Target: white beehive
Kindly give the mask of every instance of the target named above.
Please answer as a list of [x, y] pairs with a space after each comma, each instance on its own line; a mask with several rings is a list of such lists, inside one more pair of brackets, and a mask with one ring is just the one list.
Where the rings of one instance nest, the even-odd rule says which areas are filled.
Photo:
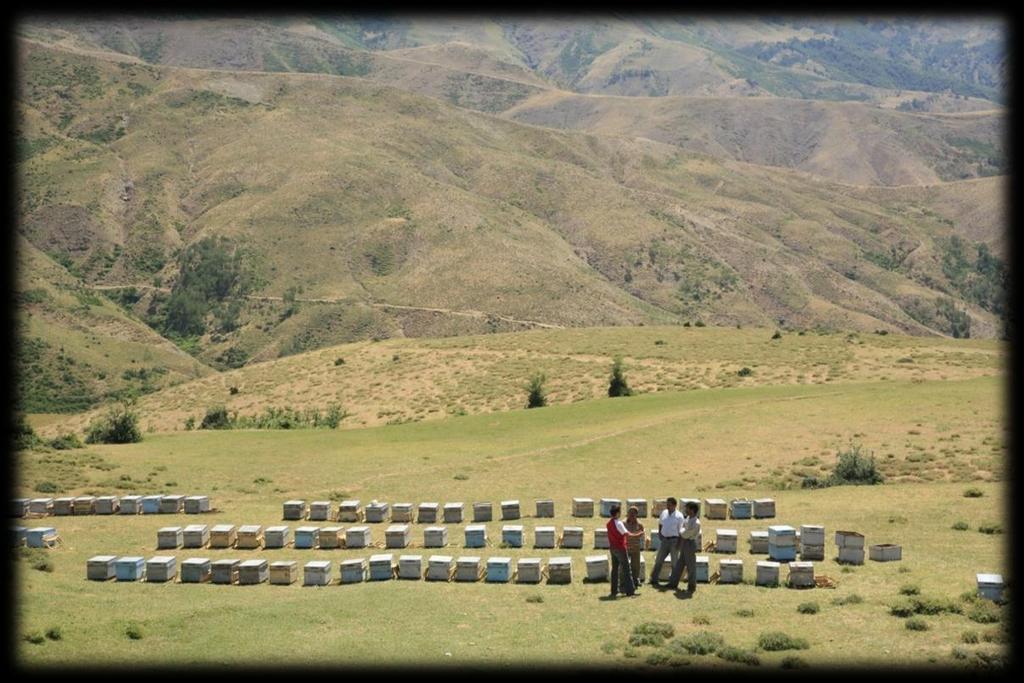
[[122, 497], [120, 500], [120, 514], [140, 514], [142, 511], [142, 496], [138, 495], [128, 495]]
[[602, 527], [594, 529], [594, 549], [609, 549], [609, 541], [607, 528]]
[[734, 499], [729, 502], [729, 512], [732, 519], [748, 519], [752, 517], [752, 512], [753, 502], [748, 499]]
[[182, 547], [183, 541], [183, 531], [182, 527], [174, 526], [176, 527], [165, 527], [158, 530], [157, 537], [157, 549], [176, 549]]
[[428, 567], [426, 577], [427, 580], [438, 581], [448, 581], [451, 576], [453, 559], [451, 556], [437, 555], [431, 555], [428, 559]]
[[796, 529], [790, 526], [783, 525], [768, 526], [768, 536], [770, 544], [782, 547], [791, 546], [795, 547], [796, 543]]
[[110, 515], [119, 512], [120, 504], [118, 496], [101, 496], [96, 498], [95, 505], [95, 513], [98, 515]]
[[696, 578], [697, 582], [707, 583], [710, 579], [710, 557], [706, 555], [696, 555]]
[[842, 546], [838, 548], [838, 562], [857, 565], [864, 565], [865, 553], [864, 548], [848, 547]]
[[505, 583], [511, 580], [512, 572], [512, 559], [509, 557], [492, 557], [487, 560], [485, 581], [492, 583]]
[[448, 529], [444, 526], [431, 526], [424, 529], [424, 547], [429, 548], [438, 548], [447, 546], [448, 542]]
[[420, 579], [422, 576], [422, 555], [400, 555], [398, 563], [398, 578], [403, 579]]
[[719, 563], [719, 583], [738, 583], [742, 582], [743, 568], [743, 560], [739, 559], [722, 559]]
[[306, 563], [303, 568], [303, 586], [325, 586], [331, 584], [331, 568], [332, 564], [330, 560], [315, 560]]
[[738, 532], [734, 529], [716, 529], [715, 551], [725, 553], [737, 553]]
[[823, 546], [825, 543], [825, 530], [824, 526], [818, 525], [801, 525], [800, 532], [801, 543], [804, 545], [815, 546]]
[[581, 497], [572, 499], [572, 516], [577, 517], [594, 517], [594, 502], [592, 498]]
[[344, 546], [344, 528], [340, 526], [327, 526], [319, 529], [318, 542], [320, 549], [336, 549]]
[[456, 566], [455, 581], [478, 581], [480, 577], [480, 557], [474, 556], [459, 557], [456, 561]]
[[73, 510], [74, 498], [70, 497], [60, 497], [53, 500], [53, 514], [57, 516], [64, 516], [71, 515]]
[[[607, 581], [609, 578], [609, 559], [608, 555], [603, 554], [601, 555], [593, 555], [585, 557], [587, 578], [592, 581]], [[625, 566], [625, 571], [629, 571], [629, 567]]]
[[404, 548], [408, 546], [410, 538], [410, 524], [391, 524], [385, 531], [385, 548]]
[[540, 526], [535, 527], [534, 534], [535, 541], [534, 548], [550, 548], [552, 549], [556, 547], [556, 528], [553, 526]]
[[263, 532], [261, 525], [243, 525], [238, 528], [236, 543], [236, 548], [241, 549], [258, 549], [262, 546]]
[[758, 519], [763, 518], [773, 518], [776, 516], [775, 509], [775, 500], [771, 498], [762, 498], [753, 500], [753, 517]]
[[87, 515], [94, 514], [95, 510], [95, 496], [82, 496], [74, 498], [73, 509], [73, 515]]
[[116, 573], [114, 564], [117, 558], [115, 555], [98, 555], [90, 558], [87, 562], [87, 579], [94, 580], [105, 581], [115, 577]]
[[319, 527], [315, 526], [298, 526], [295, 531], [293, 547], [297, 549], [313, 549], [317, 547], [319, 542]]
[[224, 584], [228, 585], [237, 583], [239, 567], [241, 561], [237, 559], [221, 559], [212, 562], [212, 582], [215, 584]]
[[570, 557], [552, 557], [548, 563], [548, 581], [552, 584], [566, 584], [571, 583], [572, 577], [572, 562]]
[[365, 509], [365, 521], [371, 523], [382, 523], [387, 521], [390, 505], [386, 502], [381, 502], [374, 500], [369, 503]]
[[627, 515], [630, 507], [637, 507], [638, 512], [637, 513], [638, 518], [642, 518], [647, 516], [648, 502], [645, 498], [627, 498], [626, 505], [623, 511], [623, 520]]
[[651, 507], [651, 516], [655, 518], [660, 518], [661, 512], [667, 509], [667, 498], [654, 498]]
[[391, 521], [394, 523], [410, 523], [414, 521], [413, 508], [413, 503], [396, 503], [391, 506]]
[[768, 530], [752, 530], [749, 537], [750, 551], [751, 554], [768, 554]]
[[362, 513], [360, 510], [360, 500], [345, 500], [340, 503], [339, 508], [337, 521], [350, 522], [357, 522], [362, 520]]
[[470, 548], [483, 547], [487, 544], [487, 533], [486, 526], [482, 524], [476, 524], [472, 525], [467, 525], [464, 530], [464, 547]]
[[146, 582], [161, 582], [172, 581], [177, 575], [177, 571], [176, 558], [172, 556], [155, 556], [146, 561]]
[[824, 561], [824, 545], [808, 545], [801, 542], [800, 551], [801, 560], [805, 560]]
[[275, 585], [290, 585], [296, 582], [298, 577], [298, 563], [293, 560], [282, 560], [271, 563], [269, 575], [269, 583]]
[[264, 547], [268, 549], [278, 549], [287, 547], [290, 541], [291, 530], [288, 526], [281, 525], [279, 526], [268, 526], [265, 531], [264, 540]]
[[704, 504], [704, 518], [711, 519], [722, 520], [727, 519], [728, 506], [725, 499], [705, 499]]
[[519, 500], [508, 500], [501, 502], [502, 520], [512, 520], [521, 518], [520, 504]]
[[136, 556], [125, 556], [118, 558], [115, 562], [115, 571], [117, 581], [136, 581], [143, 578], [145, 571], [145, 558]]
[[347, 528], [345, 533], [346, 545], [347, 548], [361, 548], [369, 546], [372, 542], [371, 537], [371, 529], [366, 526], [356, 526]]
[[461, 502], [449, 502], [444, 505], [443, 510], [443, 515], [444, 523], [461, 523], [463, 520], [463, 512], [464, 504]]
[[189, 525], [184, 527], [182, 535], [183, 545], [184, 548], [204, 548], [209, 543], [210, 537], [210, 533], [208, 525]]
[[269, 568], [268, 561], [264, 559], [250, 559], [240, 563], [239, 568], [239, 585], [253, 585], [267, 582], [269, 578]]
[[617, 505], [621, 508], [622, 500], [615, 498], [601, 498], [599, 507], [600, 511], [600, 516], [606, 518], [610, 518], [611, 514], [610, 509], [611, 511], [612, 506]]
[[661, 541], [657, 529], [648, 529], [647, 544], [647, 549], [655, 551], [660, 547]]
[[555, 516], [554, 509], [554, 501], [551, 499], [541, 499], [536, 501], [536, 512], [535, 517], [542, 518], [552, 518]]
[[210, 511], [210, 501], [208, 496], [204, 495], [193, 495], [184, 498], [184, 512], [187, 514], [196, 514], [205, 513]]
[[327, 521], [332, 519], [333, 509], [333, 502], [329, 501], [314, 501], [310, 503], [308, 515], [309, 521]]
[[865, 539], [864, 535], [857, 532], [837, 530], [835, 533], [835, 543], [840, 548], [847, 548], [864, 549], [865, 545]]
[[366, 558], [354, 558], [356, 559], [343, 560], [340, 564], [340, 580], [342, 584], [357, 583], [362, 582], [366, 580]]
[[755, 585], [770, 586], [779, 586], [780, 563], [769, 561], [758, 561], [756, 564], [756, 570]]
[[983, 598], [994, 601], [1001, 601], [1003, 598], [1003, 592], [1005, 587], [1003, 577], [997, 574], [991, 574], [979, 573], [976, 575], [978, 591], [978, 595]]
[[181, 564], [180, 579], [182, 583], [203, 583], [212, 579], [212, 565], [210, 559], [206, 558], [187, 558]]
[[792, 587], [811, 587], [815, 586], [814, 575], [814, 567], [812, 562], [806, 561], [793, 561], [788, 564], [789, 573], [788, 576], [788, 584]]
[[516, 566], [516, 581], [519, 583], [540, 583], [542, 575], [540, 558], [518, 558]]
[[308, 514], [308, 508], [305, 500], [288, 500], [283, 505], [283, 519], [295, 521], [298, 520], [305, 520]]
[[45, 516], [51, 514], [53, 510], [54, 500], [53, 498], [36, 498], [29, 501], [29, 513], [35, 515], [41, 515]]
[[473, 522], [484, 522], [493, 520], [493, 506], [491, 502], [473, 502]]
[[166, 495], [161, 498], [160, 505], [160, 513], [169, 514], [174, 514], [181, 513], [183, 510], [185, 495], [173, 494], [175, 495]]
[[583, 545], [583, 539], [584, 531], [582, 527], [568, 526], [563, 527], [561, 548], [567, 548], [582, 549]]
[[393, 554], [375, 554], [370, 556], [369, 561], [369, 580], [373, 581], [384, 580], [391, 580], [394, 576], [396, 565]]
[[237, 528], [233, 525], [216, 525], [211, 529], [210, 548], [233, 548], [237, 540]]
[[421, 502], [418, 507], [417, 523], [425, 523], [434, 524], [438, 522], [438, 515], [439, 503], [435, 502]]
[[524, 544], [524, 527], [521, 525], [503, 525], [502, 530], [502, 543], [507, 546], [512, 547], [522, 547]]
[[901, 546], [896, 544], [877, 544], [869, 546], [869, 556], [872, 561], [896, 561], [901, 560], [902, 555], [901, 550]]

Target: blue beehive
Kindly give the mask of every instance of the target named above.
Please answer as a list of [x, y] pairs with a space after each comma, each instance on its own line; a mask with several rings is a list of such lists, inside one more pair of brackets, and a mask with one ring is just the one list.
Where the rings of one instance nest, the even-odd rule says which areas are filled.
[[502, 528], [502, 542], [512, 547], [523, 547], [523, 526], [519, 525], [504, 525]]
[[28, 547], [37, 548], [41, 548], [46, 546], [46, 538], [56, 535], [56, 529], [52, 527], [39, 527], [37, 528], [31, 528], [26, 531], [26, 543]]
[[211, 560], [207, 558], [190, 558], [182, 561], [180, 576], [182, 583], [201, 583], [210, 580], [212, 576]]
[[730, 502], [730, 514], [733, 519], [749, 519], [752, 517], [753, 507], [753, 503], [751, 500], [743, 499], [735, 499]]
[[775, 561], [793, 561], [796, 557], [796, 532], [795, 528], [785, 525], [768, 526], [768, 552], [770, 560]]
[[710, 558], [705, 555], [698, 555], [696, 558], [696, 581], [699, 582], [705, 583], [709, 582], [709, 576]]
[[768, 554], [770, 559], [774, 561], [786, 561], [784, 562], [794, 561], [796, 557], [796, 546], [777, 546], [769, 542], [768, 547]]
[[487, 538], [485, 525], [467, 525], [465, 528], [465, 540], [464, 547], [470, 548], [485, 547]]
[[143, 578], [145, 571], [145, 558], [136, 556], [119, 557], [115, 562], [116, 581], [137, 581]]
[[156, 514], [160, 513], [161, 496], [157, 495], [143, 496], [141, 500], [142, 506], [142, 514]]
[[316, 547], [318, 538], [319, 528], [311, 526], [298, 527], [295, 531], [294, 547], [297, 549], [311, 549]]
[[394, 571], [396, 567], [393, 554], [374, 554], [369, 559], [369, 577], [371, 581], [382, 580], [391, 580], [394, 576]]
[[493, 557], [487, 560], [485, 582], [508, 582], [511, 577], [511, 557]]

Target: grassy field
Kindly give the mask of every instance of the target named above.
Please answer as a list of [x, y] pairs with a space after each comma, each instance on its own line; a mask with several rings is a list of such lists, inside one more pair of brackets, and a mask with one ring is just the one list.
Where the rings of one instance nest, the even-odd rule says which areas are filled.
[[[39, 480], [61, 476], [67, 493], [208, 493], [217, 509], [203, 523], [280, 524], [282, 503], [290, 498], [445, 502], [520, 499], [528, 548], [500, 549], [500, 520], [487, 524], [491, 548], [462, 551], [462, 525], [449, 525], [451, 555], [573, 557], [574, 582], [568, 586], [389, 582], [320, 588], [87, 583], [84, 561], [97, 554], [154, 556], [157, 528], [198, 521], [192, 516], [90, 517], [53, 518], [65, 547], [47, 552], [53, 571], [36, 571], [29, 556], [18, 561], [17, 657], [26, 664], [428, 664], [482, 663], [635, 665], [668, 648], [627, 645], [633, 626], [651, 621], [672, 623], [677, 637], [708, 629], [733, 646], [751, 650], [763, 631], [782, 631], [808, 640], [809, 650], [758, 653], [762, 668], [777, 668], [788, 655], [813, 665], [960, 665], [1007, 652], [998, 641], [999, 625], [972, 622], [959, 595], [974, 588], [974, 573], [1006, 570], [1004, 536], [979, 533], [977, 527], [1004, 520], [1002, 383], [993, 376], [958, 380], [893, 379], [842, 383], [739, 387], [651, 394], [352, 430], [189, 432], [152, 434], [139, 444], [20, 454], [18, 494], [30, 496]], [[690, 601], [647, 589], [636, 600], [602, 601], [609, 585], [581, 583], [599, 518], [578, 520], [568, 516], [571, 497], [667, 497], [774, 496], [778, 523], [826, 525], [826, 558], [815, 570], [837, 580], [837, 589], [766, 589], [747, 584], [701, 586]], [[928, 481], [810, 490], [774, 488], [771, 472], [806, 467], [827, 473], [837, 450], [854, 441], [875, 452], [885, 470]], [[834, 530], [860, 530], [870, 543], [900, 543], [904, 560], [844, 569], [834, 561]], [[918, 585], [921, 596], [963, 604], [965, 613], [924, 616], [928, 631], [913, 631], [888, 611], [906, 584]], [[367, 558], [374, 551], [262, 550], [178, 550], [176, 557], [299, 559]], [[585, 550], [532, 550], [535, 524], [583, 525]], [[747, 552], [747, 534], [767, 521], [703, 521], [707, 541], [717, 528], [737, 528], [747, 581], [753, 580], [755, 557]], [[535, 498], [555, 499], [555, 520], [531, 520]], [[62, 639], [31, 643], [22, 636], [59, 627]], [[729, 665], [715, 655], [684, 657], [693, 665]], [[818, 614], [800, 614], [796, 607], [811, 600], [820, 605]], [[983, 636], [978, 644], [960, 644], [965, 630]], [[374, 540], [382, 543], [385, 525], [372, 525]], [[839, 605], [832, 600], [853, 595], [863, 602]], [[421, 546], [423, 525], [416, 524], [412, 542]], [[130, 624], [143, 634], [140, 640], [125, 636]], [[959, 519], [969, 523], [965, 532], [950, 528]], [[980, 489], [982, 497], [963, 497], [969, 487]], [[427, 556], [441, 551], [409, 549]]]

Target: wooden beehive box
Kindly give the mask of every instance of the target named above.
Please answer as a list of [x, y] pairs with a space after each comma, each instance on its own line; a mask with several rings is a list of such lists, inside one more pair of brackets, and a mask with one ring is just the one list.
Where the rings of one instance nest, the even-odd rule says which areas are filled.
[[734, 529], [716, 529], [715, 551], [725, 553], [737, 553], [737, 548], [738, 532]]
[[269, 577], [269, 570], [268, 561], [264, 559], [251, 559], [240, 562], [239, 569], [239, 585], [251, 585], [260, 584], [268, 581]]
[[282, 560], [271, 563], [269, 575], [269, 583], [275, 585], [290, 585], [296, 582], [298, 577], [298, 562], [291, 560]]
[[775, 500], [771, 498], [762, 498], [753, 500], [753, 517], [758, 519], [765, 518], [773, 518], [776, 516], [775, 505]]
[[337, 521], [350, 522], [355, 522], [362, 521], [362, 513], [360, 509], [360, 500], [345, 500], [340, 503]]
[[552, 584], [569, 584], [572, 580], [572, 561], [570, 557], [552, 557], [548, 563], [548, 582]]
[[604, 527], [594, 528], [594, 549], [609, 549], [608, 529]]
[[89, 515], [95, 513], [95, 496], [81, 496], [74, 499], [73, 508], [73, 515]]
[[27, 531], [28, 531], [27, 527], [21, 526], [15, 526], [11, 528], [11, 541], [12, 547], [19, 547], [26, 544]]
[[853, 531], [837, 530], [835, 533], [835, 543], [840, 548], [850, 548], [863, 550], [865, 546], [865, 539], [864, 535]]
[[184, 528], [182, 534], [183, 548], [204, 548], [209, 543], [210, 537], [210, 533], [208, 525], [203, 524], [201, 525], [189, 525]]
[[563, 529], [561, 544], [561, 548], [567, 548], [582, 549], [583, 545], [583, 539], [584, 531], [582, 527], [566, 526]]
[[286, 501], [283, 505], [283, 520], [305, 520], [308, 514], [308, 508], [304, 500], [297, 499]]
[[451, 578], [453, 559], [451, 556], [437, 555], [431, 555], [428, 559], [428, 565], [426, 579], [433, 581], [447, 581]]
[[552, 518], [555, 516], [554, 509], [554, 501], [551, 499], [541, 499], [535, 501], [536, 509], [535, 517], [542, 518]]
[[288, 526], [278, 525], [280, 526], [270, 526], [266, 527], [264, 535], [264, 547], [268, 549], [278, 549], [287, 547], [290, 541], [291, 532]]
[[[600, 555], [591, 555], [585, 557], [586, 570], [588, 580], [595, 581], [607, 581], [609, 577], [609, 556], [605, 554]], [[624, 571], [630, 571], [627, 565]]]
[[997, 574], [979, 573], [976, 576], [978, 592], [979, 597], [994, 601], [1002, 601], [1005, 587], [1004, 581], [1002, 576]]
[[438, 522], [438, 515], [439, 503], [435, 502], [421, 502], [418, 507], [417, 523], [425, 523], [434, 524]]
[[465, 538], [464, 547], [471, 548], [484, 547], [487, 542], [487, 537], [486, 526], [481, 524], [475, 524], [465, 526]]
[[333, 509], [332, 501], [314, 501], [309, 504], [308, 521], [327, 521], [332, 519]]
[[29, 514], [43, 516], [49, 515], [53, 512], [54, 498], [36, 498], [29, 501]]
[[651, 516], [655, 518], [660, 518], [661, 512], [667, 509], [667, 498], [654, 498], [651, 507]]
[[462, 502], [451, 502], [445, 504], [443, 508], [443, 518], [445, 523], [461, 523], [463, 520], [463, 510], [464, 506]]
[[325, 586], [331, 584], [331, 572], [332, 564], [330, 560], [316, 560], [305, 563], [304, 567], [303, 576], [303, 586]]
[[342, 584], [357, 583], [362, 582], [366, 580], [366, 558], [354, 558], [356, 559], [343, 560], [340, 564], [340, 580]]
[[137, 581], [143, 578], [145, 573], [145, 558], [137, 556], [126, 556], [118, 558], [115, 562], [115, 573], [117, 581]]
[[520, 504], [519, 500], [507, 500], [501, 502], [502, 520], [513, 520], [521, 518]]
[[841, 563], [860, 565], [864, 565], [865, 553], [864, 548], [848, 547], [842, 546], [838, 548], [838, 555], [837, 560]]
[[534, 531], [535, 542], [534, 545], [535, 548], [548, 548], [552, 549], [556, 547], [556, 528], [553, 526], [537, 526]]
[[294, 548], [299, 549], [313, 549], [317, 547], [319, 538], [319, 527], [313, 526], [301, 526], [296, 528], [294, 536]]
[[369, 546], [372, 542], [371, 529], [366, 526], [354, 526], [347, 529], [345, 533], [346, 544], [346, 548], [363, 548]]
[[174, 495], [167, 495], [162, 497], [160, 503], [160, 513], [169, 514], [174, 514], [181, 513], [183, 510], [185, 496], [176, 494]]
[[413, 503], [394, 503], [391, 508], [391, 521], [395, 523], [410, 523], [414, 521], [413, 510]]
[[398, 579], [408, 579], [417, 580], [422, 577], [422, 555], [400, 555], [398, 562]]
[[756, 564], [756, 570], [755, 585], [772, 586], [779, 585], [780, 563], [771, 561], [758, 561]]
[[431, 526], [424, 529], [424, 547], [429, 548], [438, 548], [447, 546], [448, 542], [448, 531], [447, 527], [441, 526]]
[[474, 582], [479, 580], [481, 576], [480, 557], [474, 556], [463, 556], [456, 559], [456, 564], [455, 581], [467, 581]]
[[263, 530], [262, 525], [243, 525], [238, 528], [236, 543], [236, 548], [241, 549], [257, 549], [261, 548], [263, 539]]
[[211, 528], [210, 545], [211, 548], [233, 548], [237, 540], [237, 528], [233, 525], [216, 525]]
[[344, 528], [340, 526], [331, 526], [319, 528], [318, 541], [319, 548], [324, 549], [335, 549], [344, 547]]
[[487, 560], [486, 567], [486, 577], [484, 581], [494, 583], [506, 583], [510, 581], [512, 574], [512, 558], [508, 557], [492, 557]]
[[746, 499], [734, 499], [730, 501], [729, 507], [731, 519], [750, 519], [752, 516], [753, 501]]
[[74, 498], [68, 497], [55, 498], [53, 502], [53, 514], [57, 516], [67, 516], [72, 514], [73, 510], [73, 504]]
[[902, 554], [900, 545], [894, 544], [877, 544], [869, 546], [869, 556], [872, 561], [896, 561], [901, 560]]
[[50, 527], [37, 527], [26, 530], [26, 543], [27, 547], [36, 548], [44, 548], [48, 546], [52, 539], [56, 537], [57, 533], [56, 528]]
[[382, 523], [387, 521], [390, 505], [386, 502], [371, 501], [365, 508], [365, 521], [369, 523]]
[[524, 539], [523, 526], [521, 525], [504, 525], [502, 528], [502, 543], [510, 547], [522, 547]]
[[182, 547], [183, 543], [183, 529], [178, 525], [173, 527], [164, 527], [159, 529], [157, 535], [157, 549], [176, 549]]
[[814, 567], [812, 562], [806, 561], [794, 561], [789, 563], [788, 568], [789, 572], [787, 582], [790, 587], [815, 587], [814, 574]]
[[136, 495], [130, 495], [126, 496], [123, 496], [120, 501], [120, 514], [140, 514], [142, 510], [142, 496]]
[[572, 498], [572, 516], [577, 517], [594, 517], [594, 502], [592, 498]]
[[493, 506], [491, 502], [473, 502], [473, 522], [484, 522], [493, 520]]
[[648, 502], [645, 498], [627, 498], [626, 505], [624, 510], [623, 519], [627, 516], [628, 508], [636, 506], [638, 511], [637, 515], [639, 519], [647, 516]]
[[385, 548], [404, 548], [408, 546], [411, 537], [410, 524], [391, 524], [385, 531]]
[[824, 545], [813, 545], [801, 544], [800, 555], [802, 560], [824, 561]]
[[541, 558], [519, 558], [516, 567], [516, 581], [519, 583], [539, 583], [542, 577]]
[[119, 498], [115, 496], [102, 496], [95, 499], [95, 513], [99, 515], [111, 515], [117, 513], [120, 507]]
[[10, 516], [17, 518], [25, 517], [29, 513], [30, 503], [30, 499], [26, 498], [17, 498], [12, 500], [11, 514]]
[[767, 554], [769, 550], [768, 547], [769, 538], [767, 530], [751, 530], [749, 536], [750, 554]]
[[177, 575], [177, 569], [176, 558], [172, 556], [154, 556], [147, 561], [146, 566], [146, 582], [163, 582], [172, 581]]
[[710, 579], [710, 557], [705, 555], [696, 555], [696, 582], [707, 583]]
[[704, 516], [708, 519], [722, 520], [727, 519], [727, 505], [725, 499], [705, 499], [704, 504]]
[[116, 556], [112, 555], [99, 555], [90, 558], [87, 562], [87, 579], [91, 580], [104, 581], [114, 578], [116, 576], [115, 565]]
[[180, 578], [182, 583], [202, 583], [208, 581], [212, 578], [212, 564], [209, 558], [187, 558], [181, 564]]
[[161, 495], [148, 495], [141, 498], [142, 508], [142, 514], [159, 514], [161, 507]]
[[210, 501], [208, 496], [204, 495], [193, 495], [184, 497], [184, 512], [187, 514], [198, 514], [210, 512]]
[[805, 546], [824, 546], [825, 542], [825, 528], [821, 525], [801, 525], [800, 532], [801, 544]]
[[739, 559], [723, 559], [719, 561], [719, 583], [741, 583], [743, 575], [743, 560]]
[[615, 498], [600, 498], [599, 513], [601, 517], [608, 518], [611, 516], [610, 510], [613, 505], [618, 505], [621, 509], [622, 500]]
[[369, 580], [373, 581], [382, 580], [391, 580], [394, 576], [396, 565], [393, 554], [375, 554], [370, 556], [369, 561]]

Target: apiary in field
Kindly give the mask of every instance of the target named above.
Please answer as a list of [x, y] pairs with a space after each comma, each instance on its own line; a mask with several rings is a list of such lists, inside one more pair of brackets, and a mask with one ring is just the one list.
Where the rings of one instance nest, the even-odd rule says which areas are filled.
[[520, 519], [521, 515], [519, 500], [509, 500], [501, 502], [502, 520], [511, 520]]
[[95, 514], [100, 515], [111, 515], [117, 513], [120, 508], [120, 502], [118, 497], [114, 496], [101, 496], [96, 498], [95, 503]]
[[473, 522], [485, 522], [493, 520], [493, 507], [491, 502], [473, 502]]
[[202, 583], [211, 580], [212, 576], [212, 564], [209, 558], [187, 558], [181, 564], [180, 578], [182, 583]]
[[184, 506], [184, 495], [174, 494], [176, 495], [166, 495], [161, 498], [159, 512], [165, 514], [173, 514], [182, 513]]
[[869, 558], [874, 561], [896, 561], [901, 560], [902, 554], [901, 546], [896, 544], [877, 544], [869, 546]]
[[[607, 581], [609, 578], [609, 557], [605, 554], [600, 555], [591, 555], [585, 557], [585, 561], [588, 581]], [[624, 567], [624, 571], [630, 571], [628, 565]]]
[[422, 523], [435, 524], [439, 522], [438, 517], [439, 503], [435, 502], [421, 502], [418, 507], [417, 523]]
[[771, 498], [762, 498], [760, 499], [755, 499], [753, 503], [753, 517], [758, 519], [767, 518], [773, 518], [776, 516], [775, 505], [775, 500]]
[[361, 500], [345, 500], [340, 503], [339, 508], [337, 521], [348, 522], [355, 522], [362, 521], [363, 516], [360, 508]]
[[732, 519], [749, 519], [752, 517], [753, 505], [753, 501], [746, 499], [733, 499], [730, 503], [730, 515]]
[[582, 527], [568, 526], [564, 526], [562, 536], [561, 547], [567, 549], [583, 549], [583, 540], [584, 530]]
[[737, 553], [738, 532], [734, 529], [716, 529], [715, 551], [725, 553]]
[[463, 556], [456, 559], [456, 566], [455, 581], [466, 581], [473, 582], [478, 581], [481, 577], [480, 557], [474, 556]]
[[773, 561], [783, 561], [788, 562], [796, 559], [796, 544], [797, 540], [795, 528], [787, 525], [774, 525], [768, 527], [768, 549], [769, 559]]
[[244, 585], [253, 585], [267, 582], [269, 578], [269, 568], [268, 561], [264, 559], [250, 559], [240, 563], [239, 568], [239, 584]]
[[534, 529], [534, 548], [548, 548], [552, 549], [556, 547], [556, 528], [553, 526], [539, 526]]
[[723, 559], [719, 561], [719, 583], [741, 583], [743, 575], [743, 560], [739, 559]]
[[29, 513], [30, 503], [30, 499], [26, 498], [17, 498], [12, 501], [11, 516], [18, 518], [24, 517]]
[[621, 509], [622, 502], [620, 499], [614, 498], [601, 498], [599, 506], [600, 516], [606, 518], [610, 518], [611, 514], [611, 507], [618, 505]]
[[392, 524], [385, 531], [385, 548], [399, 549], [406, 548], [409, 544], [411, 533], [409, 524]]
[[421, 578], [423, 573], [422, 566], [422, 555], [400, 555], [398, 562], [398, 579], [408, 579], [417, 580]]
[[370, 556], [369, 561], [369, 579], [372, 581], [387, 580], [394, 578], [396, 564], [393, 554], [388, 553], [386, 554], [375, 554]]
[[636, 507], [638, 511], [637, 514], [638, 518], [643, 518], [647, 516], [648, 502], [645, 498], [627, 498], [626, 505], [624, 509], [622, 518], [625, 519], [626, 516], [630, 507]]
[[365, 557], [340, 561], [340, 580], [341, 584], [358, 583], [366, 580], [367, 564]]
[[705, 555], [696, 555], [696, 581], [700, 583], [707, 583], [710, 579], [710, 557]]
[[654, 518], [660, 518], [661, 512], [667, 509], [667, 498], [654, 498], [651, 507], [651, 516]]
[[241, 549], [257, 549], [261, 548], [263, 539], [263, 530], [261, 525], [243, 525], [238, 528], [236, 543], [236, 548]]
[[52, 511], [55, 516], [67, 516], [72, 515], [73, 510], [74, 498], [70, 497], [60, 497], [55, 499], [54, 498]]
[[162, 496], [158, 495], [148, 495], [142, 497], [141, 501], [142, 505], [142, 514], [156, 514], [160, 513]]
[[336, 549], [344, 547], [344, 528], [339, 526], [320, 527], [317, 538], [319, 549]]
[[164, 527], [158, 530], [157, 537], [157, 549], [174, 549], [181, 548], [183, 544], [183, 528], [178, 525], [173, 527]]
[[315, 549], [318, 545], [320, 528], [316, 526], [301, 526], [295, 529], [294, 540], [294, 548], [299, 549]]
[[594, 549], [608, 549], [610, 548], [607, 528], [604, 527], [594, 528]]
[[34, 515], [47, 516], [53, 513], [54, 499], [52, 498], [42, 497], [44, 498], [36, 498], [29, 501], [28, 513]]
[[815, 587], [814, 572], [814, 566], [812, 562], [806, 561], [793, 561], [788, 564], [789, 573], [787, 582], [790, 587]]
[[708, 519], [724, 520], [727, 519], [727, 505], [725, 499], [705, 499], [704, 504], [704, 516]]
[[548, 582], [552, 584], [567, 584], [572, 582], [572, 562], [570, 557], [552, 557], [548, 563]]
[[487, 542], [486, 526], [482, 524], [466, 525], [464, 532], [465, 538], [464, 547], [469, 548], [473, 548], [484, 547]]
[[298, 577], [298, 563], [293, 560], [282, 560], [271, 563], [269, 575], [269, 583], [276, 585], [290, 585], [296, 582]]
[[751, 530], [749, 533], [749, 544], [750, 548], [749, 552], [752, 554], [768, 554], [768, 541], [769, 539], [767, 530]]
[[237, 559], [221, 559], [212, 562], [212, 583], [217, 584], [231, 585], [237, 583], [239, 579], [239, 566], [241, 561]]
[[115, 573], [117, 581], [137, 581], [142, 579], [145, 574], [145, 558], [137, 556], [125, 556], [118, 558], [115, 562]]
[[127, 515], [141, 514], [142, 510], [142, 496], [136, 495], [127, 495], [120, 498], [120, 507], [119, 514], [129, 514]]
[[363, 548], [372, 544], [371, 529], [366, 526], [354, 526], [347, 529], [345, 538], [346, 540], [346, 548]]
[[330, 560], [314, 560], [304, 564], [303, 581], [303, 586], [328, 586], [331, 582], [331, 570], [332, 564]]
[[502, 543], [510, 547], [523, 547], [524, 538], [523, 525], [504, 525], [502, 528]]
[[95, 513], [95, 496], [81, 496], [74, 498], [73, 509], [73, 515], [90, 515]]
[[172, 556], [154, 556], [147, 561], [146, 566], [146, 582], [163, 582], [172, 581], [177, 575], [177, 571], [176, 558]]
[[509, 557], [492, 557], [487, 560], [486, 567], [486, 577], [484, 581], [494, 583], [506, 583], [510, 581], [512, 573], [512, 559]]
[[998, 574], [978, 573], [976, 576], [979, 597], [994, 601], [1001, 601], [1003, 598], [1003, 594], [1005, 586], [1004, 581], [1002, 576]]
[[36, 527], [27, 529], [26, 534], [26, 546], [32, 548], [44, 548], [49, 546], [57, 536], [57, 530], [53, 527]]
[[756, 564], [756, 570], [755, 585], [770, 586], [775, 586], [779, 585], [779, 579], [780, 563], [771, 561], [758, 561]]

